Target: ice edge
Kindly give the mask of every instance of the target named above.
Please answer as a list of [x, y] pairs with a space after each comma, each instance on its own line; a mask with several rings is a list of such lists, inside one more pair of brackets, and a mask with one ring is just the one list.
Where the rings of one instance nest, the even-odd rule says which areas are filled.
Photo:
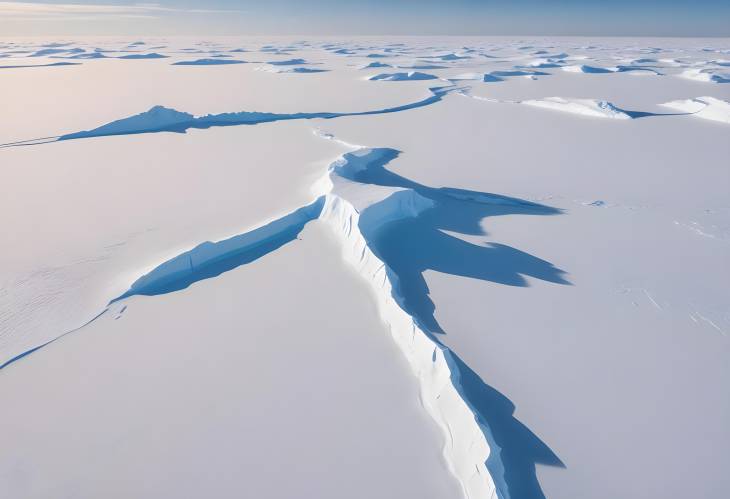
[[[431, 206], [432, 202], [410, 189], [398, 191], [360, 212], [348, 201], [332, 192], [331, 178], [326, 178], [330, 188], [325, 194], [325, 202], [320, 217], [342, 240], [344, 257], [373, 288], [381, 318], [388, 326], [395, 343], [406, 358], [419, 383], [420, 397], [423, 406], [442, 431], [444, 438], [443, 456], [451, 472], [460, 484], [464, 496], [468, 499], [497, 497], [508, 499], [509, 495], [503, 476], [503, 466], [499, 457], [499, 450], [487, 425], [482, 421], [464, 393], [460, 382], [461, 376], [454, 353], [418, 324], [417, 320], [403, 309], [403, 297], [396, 292], [398, 276], [381, 260], [375, 255], [361, 229], [364, 217], [370, 217], [374, 208], [379, 206], [378, 220], [364, 220], [376, 225], [403, 218], [414, 217]], [[347, 167], [347, 159], [341, 157], [331, 165], [328, 177], [336, 174], [335, 170]], [[487, 461], [496, 475], [496, 480], [487, 468]]]
[[[183, 289], [200, 280], [216, 276], [239, 265], [253, 261], [294, 239], [309, 221], [319, 219], [328, 225], [341, 240], [344, 257], [372, 287], [382, 320], [386, 323], [396, 344], [405, 357], [418, 381], [422, 405], [440, 428], [444, 437], [443, 456], [450, 471], [459, 483], [466, 499], [509, 498], [499, 446], [495, 443], [491, 430], [469, 401], [462, 388], [458, 357], [404, 309], [403, 298], [397, 291], [398, 276], [371, 249], [366, 235], [389, 222], [418, 215], [433, 206], [433, 202], [409, 188], [386, 188], [385, 195], [359, 210], [352, 202], [337, 194], [337, 188], [358, 185], [370, 190], [378, 187], [350, 181], [352, 173], [368, 167], [371, 153], [378, 160], [378, 150], [346, 144], [355, 150], [341, 156], [330, 165], [326, 175], [313, 185], [315, 198], [310, 204], [252, 230], [218, 242], [205, 242], [162, 263], [135, 281], [125, 293], [112, 300], [110, 304], [135, 295], [159, 295]], [[5, 367], [63, 336], [79, 330], [82, 326], [14, 357], [0, 367]], [[87, 324], [104, 314], [107, 307]]]

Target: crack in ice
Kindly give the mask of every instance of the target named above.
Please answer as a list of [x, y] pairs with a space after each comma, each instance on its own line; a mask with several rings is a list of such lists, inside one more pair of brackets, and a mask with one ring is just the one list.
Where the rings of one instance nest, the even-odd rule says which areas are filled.
[[[400, 152], [393, 149], [355, 146], [339, 141], [353, 149], [330, 164], [327, 174], [313, 185], [313, 202], [251, 231], [217, 242], [205, 242], [164, 262], [134, 281], [126, 292], [116, 298], [87, 325], [108, 311], [110, 305], [136, 295], [158, 295], [174, 292], [256, 260], [296, 239], [307, 223], [320, 218], [340, 237], [345, 257], [372, 286], [382, 318], [418, 380], [421, 404], [441, 429], [445, 439], [443, 454], [450, 470], [460, 484], [464, 497], [473, 499], [497, 496], [502, 499], [543, 496], [535, 472], [535, 462], [563, 467], [556, 455], [512, 415], [516, 407], [503, 395], [480, 379], [438, 336], [444, 332], [435, 321], [424, 278], [421, 256], [429, 257], [428, 268], [514, 286], [526, 286], [523, 274], [555, 283], [570, 284], [563, 278], [564, 272], [549, 263], [503, 245], [476, 246], [440, 231], [441, 226], [466, 233], [479, 231], [479, 220], [489, 215], [511, 214], [556, 215], [559, 210], [527, 201], [488, 193], [424, 186], [384, 169]], [[404, 232], [424, 243], [423, 255], [394, 255], [387, 241], [392, 238], [391, 227], [405, 221], [411, 226]], [[40, 345], [4, 363], [4, 367], [46, 345]], [[331, 135], [319, 133], [324, 139], [337, 140]], [[464, 269], [464, 263], [477, 269]]]

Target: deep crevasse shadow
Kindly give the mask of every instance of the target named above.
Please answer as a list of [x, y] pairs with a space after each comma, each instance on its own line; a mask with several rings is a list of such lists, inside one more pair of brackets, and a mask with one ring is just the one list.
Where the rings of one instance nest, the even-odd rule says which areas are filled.
[[135, 295], [155, 296], [183, 290], [197, 282], [213, 278], [241, 266], [259, 259], [296, 239], [306, 224], [320, 215], [325, 199], [321, 197], [312, 203], [253, 230], [216, 242], [205, 242], [161, 264], [135, 281], [125, 293], [112, 300], [110, 304]]
[[[476, 235], [485, 234], [480, 222], [486, 217], [511, 214], [556, 215], [560, 210], [527, 201], [488, 193], [456, 189], [427, 187], [389, 171], [384, 167], [400, 153], [392, 148], [370, 149], [363, 169], [341, 169], [342, 176], [356, 182], [411, 189], [433, 202], [433, 207], [415, 217], [389, 223], [381, 227], [368, 225], [368, 208], [361, 213], [360, 229], [372, 250], [386, 265], [398, 302], [436, 342], [441, 343], [436, 334], [443, 332], [433, 316], [434, 308], [423, 273], [427, 269], [514, 286], [527, 286], [524, 275], [566, 285], [565, 273], [548, 262], [511, 247], [495, 243], [485, 246], [475, 245], [446, 234], [444, 230]], [[491, 450], [486, 465], [496, 484], [500, 499], [545, 499], [536, 474], [536, 463], [557, 466], [564, 465], [551, 449], [514, 417], [515, 405], [501, 393], [487, 384], [452, 351], [456, 369], [452, 375], [482, 426]], [[163, 263], [134, 282], [129, 290], [111, 302], [135, 295], [158, 295], [182, 290], [196, 282], [214, 277], [255, 260], [294, 240], [308, 222], [320, 217], [325, 198], [321, 197], [312, 203], [249, 232], [214, 243], [204, 243]], [[15, 357], [3, 367], [37, 349]]]
[[[472, 244], [443, 231], [448, 231], [469, 235], [487, 235], [480, 223], [486, 218], [503, 215], [523, 214], [528, 215], [556, 215], [562, 212], [554, 208], [520, 199], [489, 193], [449, 188], [434, 188], [422, 185], [385, 169], [385, 165], [397, 157], [399, 152], [392, 149], [376, 149], [380, 152], [377, 162], [370, 163], [367, 169], [354, 172], [347, 177], [360, 183], [411, 189], [433, 202], [433, 207], [414, 218], [401, 219], [376, 228], [365, 235], [374, 251], [398, 277], [400, 292], [405, 302], [406, 311], [417, 319], [422, 327], [431, 333], [444, 333], [434, 317], [435, 306], [429, 297], [429, 290], [422, 273], [429, 270], [519, 287], [529, 286], [525, 275], [554, 283], [569, 284], [565, 277], [565, 272], [548, 262], [509, 246], [497, 243], [482, 245]], [[367, 222], [367, 212], [362, 216]]]
[[516, 406], [507, 397], [485, 382], [457, 355], [451, 351], [460, 374], [460, 383], [465, 399], [470, 403], [482, 425], [488, 428], [486, 435], [490, 448], [490, 454], [486, 464], [495, 482], [500, 499], [546, 499], [537, 476], [536, 464], [565, 468], [564, 464], [548, 445], [544, 442], [514, 416]]
[[[551, 207], [519, 199], [488, 193], [448, 188], [433, 188], [420, 184], [389, 171], [384, 167], [399, 155], [399, 151], [382, 148], [366, 169], [346, 172], [347, 179], [362, 183], [411, 189], [434, 202], [432, 207], [415, 218], [403, 219], [369, 229], [367, 209], [362, 213], [360, 227], [372, 250], [389, 268], [389, 276], [400, 304], [436, 342], [441, 343], [437, 335], [445, 333], [434, 317], [435, 307], [429, 296], [429, 291], [423, 272], [429, 269], [440, 272], [513, 286], [528, 286], [526, 276], [560, 284], [569, 284], [565, 272], [546, 261], [506, 245], [493, 243], [483, 246], [470, 243], [445, 233], [444, 230], [470, 235], [485, 235], [481, 222], [488, 217], [517, 214], [534, 215], [559, 215], [561, 211]], [[471, 405], [483, 427], [491, 450], [486, 465], [495, 482], [500, 499], [545, 499], [544, 494], [537, 478], [536, 464], [564, 467], [563, 463], [552, 450], [514, 416], [515, 406], [508, 398], [486, 383], [451, 350], [458, 372], [456, 381], [461, 387], [466, 401]]]

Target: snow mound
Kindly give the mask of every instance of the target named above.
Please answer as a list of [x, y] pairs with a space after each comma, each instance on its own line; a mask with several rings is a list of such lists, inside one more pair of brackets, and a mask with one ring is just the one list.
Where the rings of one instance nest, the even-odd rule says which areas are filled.
[[426, 56], [426, 58], [436, 59], [444, 61], [454, 61], [466, 59], [470, 59], [472, 56], [465, 55], [461, 55], [454, 53], [448, 53], [448, 54], [433, 56]]
[[652, 58], [640, 58], [629, 61], [632, 64], [650, 64], [660, 62], [656, 59]]
[[405, 81], [428, 80], [437, 79], [437, 76], [431, 74], [414, 71], [411, 72], [383, 73], [368, 77], [368, 80], [377, 81]]
[[502, 77], [496, 76], [492, 74], [484, 74], [483, 77], [482, 81], [487, 83], [491, 83], [504, 81]]
[[36, 51], [27, 57], [41, 57], [58, 54], [68, 54], [81, 53], [85, 51], [79, 48], [47, 48]]
[[359, 67], [359, 69], [380, 68], [393, 67], [389, 64], [377, 61], [375, 61], [368, 64]]
[[677, 59], [669, 58], [662, 58], [658, 61], [662, 64], [672, 67], [680, 67], [684, 64], [683, 63]]
[[307, 63], [304, 59], [298, 58], [296, 59], [292, 59], [281, 61], [271, 61], [267, 63], [274, 66], [302, 65]]
[[258, 68], [260, 70], [279, 74], [283, 74], [287, 73], [292, 74], [306, 74], [327, 72], [328, 70], [324, 69], [320, 69], [304, 67], [296, 67], [292, 68], [279, 66], [269, 67]]
[[533, 75], [537, 73], [540, 74], [548, 74], [546, 73], [542, 73], [530, 71], [518, 70], [500, 70], [498, 71], [494, 71], [489, 74], [500, 77], [507, 77], [524, 76]]
[[160, 106], [154, 106], [150, 110], [130, 117], [117, 120], [89, 131], [83, 131], [62, 136], [61, 139], [70, 139], [95, 136], [116, 135], [124, 134], [141, 133], [171, 128], [172, 126], [186, 124], [194, 121], [195, 117], [191, 114]]
[[172, 64], [173, 65], [190, 65], [194, 66], [207, 65], [222, 65], [241, 64], [247, 62], [242, 60], [226, 59], [203, 58], [201, 59], [186, 61], [179, 61]]
[[661, 73], [651, 68], [642, 66], [621, 65], [610, 67], [602, 67], [586, 65], [571, 65], [567, 66], [562, 66], [563, 71], [578, 73], [601, 74], [609, 73], [632, 72], [636, 72], [636, 74], [652, 74], [661, 76]]
[[[485, 75], [484, 82], [493, 81], [501, 81], [500, 78], [520, 77], [524, 77], [532, 79], [536, 79], [537, 76], [547, 76], [551, 74], [541, 71], [525, 70], [501, 70], [497, 71], [493, 71]], [[498, 78], [497, 80], [487, 79], [488, 75], [490, 77]]]
[[132, 60], [141, 59], [155, 59], [168, 58], [169, 56], [157, 53], [149, 53], [145, 54], [131, 54], [118, 57], [120, 59]]
[[715, 83], [730, 83], [730, 73], [721, 73], [709, 68], [704, 69], [690, 69], [683, 72], [678, 76], [687, 79], [697, 81]]
[[623, 65], [619, 65], [614, 68], [609, 68], [615, 72], [631, 72], [632, 74], [643, 75], [653, 75], [662, 76], [662, 73], [659, 72], [652, 68], [643, 66]]
[[618, 119], [632, 119], [632, 117], [628, 112], [617, 107], [613, 104], [606, 101], [590, 99], [567, 99], [559, 97], [550, 97], [550, 98], [521, 101], [523, 104], [577, 114], [594, 117]]
[[557, 68], [565, 66], [560, 59], [545, 59], [541, 58], [528, 62], [525, 66], [531, 68], [542, 69]]
[[730, 124], [730, 102], [725, 101], [712, 97], [706, 96], [692, 99], [672, 101], [662, 104], [663, 106], [695, 115], [697, 117], [709, 120]]
[[500, 82], [505, 80], [503, 78], [490, 73], [463, 73], [448, 78], [449, 81], [471, 81], [494, 82]]
[[107, 58], [107, 56], [102, 53], [98, 51], [92, 52], [85, 52], [70, 56], [53, 56], [58, 58], [77, 59], [98, 59]]
[[586, 65], [571, 65], [562, 67], [562, 70], [567, 72], [582, 73], [592, 73], [596, 74], [607, 73], [612, 73], [617, 71], [610, 68], [599, 67]]

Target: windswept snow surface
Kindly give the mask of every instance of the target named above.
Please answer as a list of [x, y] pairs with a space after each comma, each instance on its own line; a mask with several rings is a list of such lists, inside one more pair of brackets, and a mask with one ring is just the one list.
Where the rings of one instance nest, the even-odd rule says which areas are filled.
[[[212, 497], [598, 499], [663, 497], [724, 499], [730, 489], [730, 398], [730, 303], [726, 285], [730, 277], [729, 140], [730, 86], [720, 84], [727, 69], [730, 39], [436, 38], [227, 38], [0, 40], [6, 101], [0, 126], [0, 219], [4, 232], [0, 281], [0, 441], [0, 496], [14, 499]], [[394, 70], [368, 78], [376, 67]]]

